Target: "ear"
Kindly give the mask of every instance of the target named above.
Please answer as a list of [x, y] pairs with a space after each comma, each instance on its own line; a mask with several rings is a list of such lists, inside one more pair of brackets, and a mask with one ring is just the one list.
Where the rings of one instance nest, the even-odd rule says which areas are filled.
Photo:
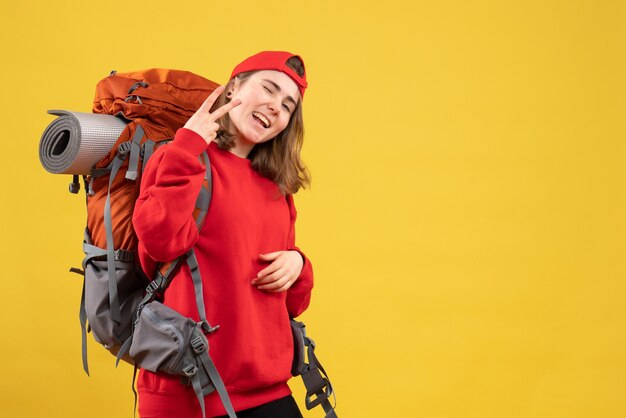
[[230, 86], [226, 92], [227, 95], [230, 96], [236, 92], [241, 84], [241, 80], [236, 76]]

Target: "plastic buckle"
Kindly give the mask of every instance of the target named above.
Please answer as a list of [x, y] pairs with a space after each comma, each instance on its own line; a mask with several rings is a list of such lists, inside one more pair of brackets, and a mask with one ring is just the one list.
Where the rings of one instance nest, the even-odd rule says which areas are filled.
[[196, 337], [190, 341], [190, 343], [196, 354], [200, 354], [204, 352], [206, 350], [206, 346], [200, 336]]
[[197, 366], [196, 366], [192, 364], [187, 364], [189, 365], [184, 366], [183, 370], [182, 370], [186, 377], [190, 378], [196, 375], [198, 369]]
[[154, 280], [150, 282], [147, 287], [146, 290], [147, 293], [152, 294], [156, 292], [159, 288], [160, 287], [156, 280]]
[[77, 194], [79, 192], [80, 188], [80, 184], [78, 183], [70, 183], [69, 186], [69, 192], [73, 194]]
[[305, 400], [306, 408], [309, 410], [323, 402], [325, 400], [329, 398], [332, 393], [332, 387], [330, 383], [326, 378], [322, 376], [318, 368], [306, 370], [302, 375], [307, 390]]
[[78, 175], [73, 175], [73, 178], [72, 183], [69, 184], [69, 192], [73, 194], [77, 194], [79, 192], [80, 188], [80, 184], [78, 181]]
[[128, 142], [121, 143], [118, 148], [117, 152], [118, 154], [121, 158], [125, 158], [128, 153], [130, 152], [131, 148], [131, 141], [126, 141]]
[[206, 321], [202, 321], [200, 324], [201, 328], [205, 335], [208, 334], [210, 334], [218, 330], [220, 327], [219, 325], [213, 326], [212, 326]]
[[115, 251], [115, 260], [118, 261], [125, 262], [129, 262], [133, 261], [134, 257], [132, 252], [120, 249]]

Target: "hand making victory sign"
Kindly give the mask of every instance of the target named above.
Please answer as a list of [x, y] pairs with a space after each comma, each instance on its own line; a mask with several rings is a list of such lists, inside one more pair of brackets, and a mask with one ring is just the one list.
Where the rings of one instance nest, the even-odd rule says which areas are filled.
[[214, 90], [191, 118], [187, 122], [184, 127], [198, 133], [208, 144], [213, 141], [216, 137], [220, 127], [217, 121], [235, 107], [241, 104], [241, 100], [234, 100], [222, 106], [211, 113], [210, 110], [212, 106], [224, 89], [224, 86], [220, 86]]

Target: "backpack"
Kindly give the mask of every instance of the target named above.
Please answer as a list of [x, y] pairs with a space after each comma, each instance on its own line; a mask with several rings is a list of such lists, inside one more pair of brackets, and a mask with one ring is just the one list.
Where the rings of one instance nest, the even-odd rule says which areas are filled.
[[[127, 125], [109, 152], [84, 179], [86, 192], [87, 224], [85, 229], [83, 271], [95, 280], [85, 280], [80, 316], [83, 332], [83, 365], [89, 375], [86, 353], [86, 321], [88, 320], [95, 339], [115, 355], [130, 335], [133, 316], [146, 287], [152, 281], [144, 275], [136, 257], [137, 238], [132, 225], [132, 216], [135, 202], [138, 197], [142, 170], [155, 149], [173, 139], [176, 130], [182, 126], [218, 84], [186, 71], [152, 69], [118, 75], [115, 71], [97, 84], [93, 107], [93, 113], [115, 115], [126, 121]], [[73, 191], [77, 193], [78, 185], [75, 176]], [[133, 362], [125, 356], [124, 361]]]
[[[95, 339], [120, 360], [149, 370], [181, 375], [181, 383], [192, 385], [204, 412], [203, 396], [216, 389], [230, 417], [236, 417], [223, 383], [208, 354], [208, 342], [205, 335], [217, 330], [206, 321], [199, 274], [193, 250], [173, 261], [159, 266], [153, 279], [145, 276], [136, 257], [137, 239], [132, 224], [133, 208], [138, 195], [142, 171], [154, 150], [168, 143], [218, 84], [186, 71], [153, 69], [121, 74], [113, 72], [98, 83], [93, 105], [93, 113], [117, 116], [127, 124], [108, 154], [97, 163], [89, 175], [83, 176], [88, 216], [83, 247], [85, 254], [82, 270], [70, 269], [85, 276], [80, 310], [83, 368], [89, 376], [85, 335], [91, 330]], [[322, 404], [328, 418], [337, 417], [328, 399], [334, 391], [314, 353], [314, 342], [307, 337], [302, 323], [291, 320], [295, 351], [292, 376], [302, 375], [307, 391], [305, 401], [307, 410]], [[200, 321], [196, 323], [161, 304], [158, 300], [169, 284], [181, 262], [187, 262], [192, 272]], [[194, 215], [198, 229], [202, 226], [211, 198], [211, 172], [208, 157], [205, 152], [200, 158], [206, 169], [205, 180], [196, 204]], [[166, 339], [163, 324], [181, 331], [177, 338], [184, 340], [183, 346]], [[70, 191], [76, 194], [79, 190], [78, 175], [74, 175]]]
[[[132, 218], [135, 202], [138, 196], [142, 171], [154, 150], [172, 140], [176, 132], [219, 84], [185, 71], [153, 69], [120, 75], [114, 72], [98, 83], [92, 112], [119, 116], [128, 123], [107, 155], [99, 161], [88, 176], [84, 176], [88, 217], [83, 246], [85, 254], [82, 270], [72, 269], [85, 276], [80, 310], [83, 368], [89, 374], [85, 336], [90, 329], [96, 340], [121, 360], [148, 370], [180, 375], [182, 383], [193, 385], [204, 415], [204, 396], [216, 389], [230, 417], [236, 417], [223, 383], [208, 353], [208, 341], [205, 335], [216, 330], [206, 322], [201, 297], [198, 301], [200, 321], [196, 322], [177, 313], [159, 302], [158, 298], [168, 285], [181, 262], [196, 263], [193, 251], [159, 267], [155, 278], [146, 278], [137, 259], [137, 238], [132, 225]], [[210, 164], [206, 152], [199, 158], [207, 170], [194, 212], [197, 228], [201, 228], [210, 200]], [[199, 272], [195, 268], [194, 287], [201, 287]], [[77, 192], [79, 188], [76, 175], [70, 191]], [[176, 329], [176, 335], [166, 331]]]

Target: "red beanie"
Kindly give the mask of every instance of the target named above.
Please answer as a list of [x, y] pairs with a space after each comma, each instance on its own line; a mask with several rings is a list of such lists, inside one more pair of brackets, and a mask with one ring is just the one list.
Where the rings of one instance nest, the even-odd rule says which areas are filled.
[[281, 51], [263, 51], [248, 58], [236, 66], [232, 72], [231, 77], [232, 78], [241, 73], [250, 71], [269, 70], [274, 70], [282, 72], [288, 75], [297, 85], [302, 98], [307, 87], [306, 74], [306, 70], [301, 78], [296, 72], [286, 65], [288, 59], [295, 56], [299, 58], [303, 62], [302, 58], [289, 52]]

